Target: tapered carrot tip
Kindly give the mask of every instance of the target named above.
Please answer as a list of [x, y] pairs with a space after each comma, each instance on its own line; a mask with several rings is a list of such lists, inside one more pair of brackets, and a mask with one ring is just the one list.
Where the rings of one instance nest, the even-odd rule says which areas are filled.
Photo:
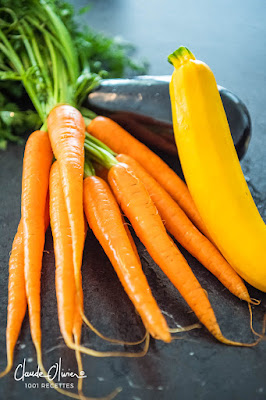
[[255, 305], [259, 305], [261, 302], [262, 301], [254, 298], [250, 298], [249, 301], [250, 304]]
[[1, 378], [8, 374], [11, 370], [13, 363], [11, 362], [9, 363], [8, 363], [5, 369], [5, 370], [0, 373], [0, 378]]
[[170, 334], [169, 329], [165, 320], [163, 320], [162, 319], [161, 324], [156, 330], [156, 327], [153, 327], [151, 323], [146, 323], [148, 322], [144, 320], [146, 319], [142, 316], [143, 322], [146, 328], [154, 339], [159, 340], [161, 340], [167, 343], [170, 343], [172, 339]]

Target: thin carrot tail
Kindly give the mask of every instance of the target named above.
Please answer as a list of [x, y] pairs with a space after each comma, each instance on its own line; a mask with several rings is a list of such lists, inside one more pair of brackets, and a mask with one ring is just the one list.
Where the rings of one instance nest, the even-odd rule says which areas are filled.
[[[82, 361], [81, 354], [79, 349], [76, 349], [75, 352], [76, 359], [78, 367], [79, 376], [82, 376], [83, 370], [83, 366]], [[78, 392], [81, 400], [84, 400], [89, 399], [84, 395], [83, 390], [83, 378], [78, 379]], [[96, 400], [110, 400], [114, 399], [117, 395], [119, 393], [123, 390], [119, 387], [113, 391], [108, 395], [106, 397], [99, 399], [99, 398]], [[80, 344], [80, 335], [78, 335], [74, 333], [74, 339], [75, 345], [79, 346]]]
[[[37, 361], [39, 367], [43, 375], [43, 376], [46, 380], [57, 392], [67, 396], [68, 397], [76, 399], [80, 399], [80, 398], [79, 394], [76, 394], [57, 387], [53, 380], [49, 378], [49, 375], [45, 369], [44, 365], [43, 365], [41, 349], [40, 346], [34, 346], [36, 347]], [[87, 400], [92, 400], [88, 398], [87, 398]]]
[[117, 339], [112, 338], [104, 336], [103, 334], [96, 329], [83, 313], [82, 314], [82, 318], [85, 324], [98, 336], [102, 339], [108, 342], [120, 345], [128, 345], [126, 346], [134, 345], [132, 346], [138, 345], [144, 342], [147, 336], [147, 329], [144, 335], [139, 341], [131, 342], [124, 341]]
[[[82, 361], [81, 354], [79, 349], [76, 349], [75, 352], [76, 359], [78, 367], [79, 376], [82, 376], [84, 371], [83, 370], [83, 366]], [[78, 379], [78, 392], [81, 400], [84, 400], [89, 399], [84, 395], [83, 390], [83, 378]], [[123, 390], [119, 387], [113, 391], [108, 395], [106, 397], [102, 398], [102, 400], [111, 400], [116, 397], [116, 395]], [[75, 332], [74, 335], [74, 339], [75, 345], [80, 345], [80, 334]], [[101, 400], [100, 399], [96, 399], [99, 400]]]
[[11, 358], [7, 356], [7, 364], [5, 370], [0, 373], [0, 378], [4, 377], [5, 376], [11, 371], [13, 364], [13, 358]]
[[116, 395], [121, 391], [121, 387], [115, 390], [109, 395], [105, 397], [97, 398], [87, 397], [83, 395], [80, 398], [80, 394], [73, 393], [69, 391], [60, 388], [56, 386], [56, 384], [50, 379], [48, 374], [43, 364], [42, 359], [42, 355], [41, 350], [39, 346], [36, 346], [37, 362], [40, 369], [43, 375], [43, 376], [47, 381], [57, 392], [66, 396], [74, 399], [91, 400], [111, 400], [116, 397]]
[[143, 350], [137, 353], [129, 352], [120, 352], [110, 351], [102, 352], [80, 345], [76, 345], [70, 337], [66, 338], [65, 339], [66, 344], [69, 348], [73, 350], [77, 350], [84, 354], [90, 355], [91, 356], [103, 358], [108, 357], [117, 357], [136, 358], [143, 357], [146, 355], [149, 348], [150, 336], [148, 332], [145, 337], [145, 344]]
[[176, 328], [169, 328], [169, 332], [172, 333], [178, 333], [190, 331], [196, 329], [198, 329], [202, 327], [201, 324], [197, 323], [184, 327]]
[[262, 301], [254, 298], [250, 298], [249, 303], [252, 305], [260, 305], [261, 302]]
[[[255, 331], [254, 327], [253, 326], [253, 314], [251, 304], [256, 305], [260, 304], [260, 301], [255, 299], [250, 299], [254, 302], [250, 302], [249, 301], [248, 306], [250, 317], [250, 328], [253, 334], [259, 337], [263, 337], [263, 336], [262, 332], [261, 334]], [[257, 300], [256, 301], [256, 302], [253, 301]]]
[[[83, 294], [82, 296], [79, 300], [77, 295], [76, 298], [76, 312], [74, 320], [73, 332], [74, 340], [75, 344], [79, 346], [80, 344], [82, 332], [82, 318], [81, 313], [78, 309], [83, 310]], [[84, 374], [82, 360], [80, 351], [76, 348], [75, 353], [79, 374], [78, 385], [78, 392], [82, 400], [84, 399], [83, 388], [83, 378], [82, 378]], [[80, 270], [80, 274], [81, 276], [81, 272]], [[77, 301], [80, 300], [80, 302]], [[85, 230], [86, 232], [86, 227]]]
[[0, 378], [4, 377], [6, 375], [10, 372], [12, 368], [12, 363], [10, 366], [8, 363], [5, 369], [5, 370], [0, 373]]
[[[79, 377], [81, 377], [83, 374], [83, 366], [82, 361], [81, 354], [79, 350], [75, 350], [75, 354], [78, 368]], [[81, 400], [84, 400], [85, 398], [83, 392], [83, 378], [79, 378], [78, 381], [78, 392]], [[79, 345], [80, 343], [80, 335], [74, 333], [74, 340], [76, 345]]]
[[[198, 323], [196, 323], [185, 327], [175, 328], [170, 328], [169, 331], [171, 333], [178, 333], [190, 331], [196, 329], [198, 329], [202, 327], [202, 325]], [[184, 336], [171, 336], [172, 340], [183, 340], [188, 338]]]
[[4, 377], [6, 375], [11, 371], [13, 364], [13, 353], [12, 349], [9, 349], [7, 345], [7, 364], [5, 370], [0, 373], [0, 378]]
[[256, 334], [260, 337], [253, 342], [249, 343], [245, 343], [232, 341], [224, 337], [221, 332], [219, 333], [214, 334], [215, 338], [221, 342], [228, 345], [243, 347], [253, 347], [260, 343], [259, 342], [265, 338], [266, 322], [266, 315], [265, 313], [263, 320], [262, 334]]

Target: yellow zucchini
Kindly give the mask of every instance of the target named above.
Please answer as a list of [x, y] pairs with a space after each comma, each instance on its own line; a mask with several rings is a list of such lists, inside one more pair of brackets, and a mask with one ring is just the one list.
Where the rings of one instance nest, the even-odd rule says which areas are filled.
[[175, 68], [171, 79], [170, 91], [175, 138], [184, 175], [190, 192], [211, 237], [223, 255], [235, 270], [248, 282], [255, 287], [266, 292], [266, 227], [256, 207], [243, 174], [235, 149], [227, 120], [213, 73], [205, 63], [195, 59], [194, 55], [184, 47], [182, 47], [169, 56], [169, 60]]

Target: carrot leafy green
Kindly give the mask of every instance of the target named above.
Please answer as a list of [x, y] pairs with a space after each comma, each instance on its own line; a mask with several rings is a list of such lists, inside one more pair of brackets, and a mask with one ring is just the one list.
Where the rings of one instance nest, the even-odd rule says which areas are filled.
[[[141, 74], [145, 72], [145, 64], [136, 63], [128, 56], [131, 47], [116, 40], [95, 32], [86, 26], [82, 26], [77, 22], [73, 7], [66, 2], [59, 0], [0, 0], [0, 144], [0, 148], [5, 148], [8, 140], [17, 141], [22, 139], [16, 136], [18, 130], [34, 129], [39, 119], [44, 123], [52, 107], [59, 103], [66, 102], [80, 108], [88, 93], [98, 85], [102, 79], [110, 77], [119, 77], [135, 73]], [[40, 118], [33, 111], [21, 112], [34, 107]]]

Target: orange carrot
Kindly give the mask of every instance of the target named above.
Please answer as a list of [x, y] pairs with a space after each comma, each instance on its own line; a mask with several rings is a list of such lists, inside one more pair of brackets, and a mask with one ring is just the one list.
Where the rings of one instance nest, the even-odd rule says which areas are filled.
[[[70, 227], [63, 191], [58, 161], [56, 161], [51, 168], [50, 179], [50, 211], [51, 227], [53, 236], [56, 267], [56, 272], [55, 277], [59, 324], [62, 335], [67, 345], [75, 351], [79, 372], [82, 372], [82, 362], [80, 352], [86, 352], [91, 355], [102, 356], [102, 353], [88, 349], [80, 345], [82, 322], [81, 310], [83, 309], [83, 291], [77, 296], [74, 277], [73, 256], [72, 240]], [[80, 378], [78, 384], [79, 395], [68, 392], [62, 389], [56, 389], [61, 393], [74, 398], [87, 399], [82, 392], [82, 379]], [[111, 400], [121, 389], [117, 389], [107, 396], [102, 400]], [[72, 333], [74, 336], [75, 343], [73, 342]], [[83, 225], [83, 236], [85, 231]], [[104, 356], [109, 355], [109, 353], [105, 353]]]
[[[107, 182], [108, 180], [108, 169], [96, 163], [96, 166], [94, 163], [95, 171], [96, 171], [95, 175], [99, 176], [101, 178], [105, 181]], [[128, 225], [122, 216], [123, 223], [129, 239], [132, 247], [135, 253], [135, 254], [138, 259], [139, 263], [141, 263], [138, 252], [136, 246], [129, 229]]]
[[[77, 304], [78, 300], [76, 293], [74, 277], [73, 256], [71, 233], [70, 226], [68, 220], [61, 183], [59, 167], [57, 160], [51, 168], [50, 179], [50, 199], [51, 227], [53, 236], [56, 265], [55, 282], [56, 280], [56, 292], [58, 308], [58, 314], [60, 330], [66, 342], [73, 333], [76, 345], [80, 345], [82, 322], [82, 317], [80, 311], [83, 307], [83, 299], [82, 292], [79, 298], [80, 304]], [[77, 349], [76, 354], [79, 366], [81, 364], [81, 360]]]
[[164, 188], [174, 199], [193, 222], [207, 237], [208, 233], [204, 224], [198, 212], [186, 185], [169, 166], [147, 147], [132, 136], [116, 123], [108, 118], [99, 116], [94, 119], [91, 122], [87, 127], [88, 132], [104, 143], [117, 153], [124, 153], [136, 159]]
[[[74, 321], [74, 316], [76, 300], [76, 291], [74, 277], [73, 256], [71, 232], [64, 201], [64, 198], [61, 186], [60, 174], [58, 161], [55, 161], [51, 169], [50, 178], [50, 221], [54, 244], [55, 261], [56, 265], [55, 279], [59, 324], [61, 333], [66, 343], [72, 336]], [[62, 210], [65, 210], [65, 215], [62, 214]]]
[[129, 156], [120, 154], [115, 159], [130, 166], [134, 173], [144, 184], [161, 216], [166, 228], [186, 250], [202, 263], [207, 269], [215, 275], [228, 290], [241, 299], [251, 303], [257, 304], [250, 297], [246, 287], [242, 279], [228, 263], [214, 245], [203, 235], [199, 231], [192, 223], [175, 201], [171, 197], [146, 171], [139, 163]]
[[[1, 378], [11, 370], [13, 363], [13, 358], [14, 348], [16, 344], [26, 312], [27, 303], [24, 274], [24, 254], [23, 233], [22, 222], [20, 221], [13, 243], [9, 263], [9, 272], [8, 295], [7, 323], [6, 334], [7, 367], [0, 375]], [[47, 195], [45, 218], [45, 231], [49, 224], [49, 199]]]
[[[135, 118], [135, 114], [130, 112], [116, 112], [118, 113], [111, 114], [110, 118], [130, 133], [136, 138], [142, 142], [146, 143], [148, 145], [156, 147], [159, 149], [164, 151], [169, 154], [177, 156], [177, 150], [175, 142], [173, 133], [166, 136], [166, 137], [157, 133], [152, 130], [148, 123], [151, 119], [147, 118], [147, 122], [145, 121], [139, 121]], [[172, 138], [174, 140], [168, 140]], [[171, 128], [173, 127], [169, 124]]]
[[[86, 317], [83, 312], [82, 318], [86, 325], [98, 336], [104, 340], [109, 342], [112, 343], [125, 346], [126, 345], [132, 346], [133, 345], [138, 345], [144, 342], [147, 338], [147, 333], [148, 335], [147, 329], [145, 334], [142, 339], [139, 340], [134, 342], [130, 342], [112, 338], [106, 336], [99, 332]], [[121, 216], [122, 220], [127, 234], [134, 252], [139, 264], [141, 264], [141, 263], [134, 240], [133, 239], [127, 224], [124, 219], [122, 215]], [[102, 167], [98, 164], [96, 167], [97, 175], [99, 171], [101, 173], [100, 177], [105, 181], [107, 181], [108, 171], [109, 170], [103, 167]], [[88, 177], [93, 172], [95, 165], [94, 166], [90, 165], [89, 170], [90, 168], [90, 170]], [[86, 174], [85, 172], [85, 176], [87, 176]], [[86, 224], [87, 226], [87, 222], [86, 220]], [[88, 159], [87, 162], [88, 164]]]
[[[83, 295], [80, 296], [76, 296], [75, 312], [74, 319], [73, 333], [75, 345], [79, 346], [81, 342], [82, 327], [83, 321], [82, 316], [79, 309], [83, 309]], [[81, 354], [78, 348], [75, 351], [78, 368], [79, 375], [81, 376], [83, 369]], [[83, 384], [83, 380], [81, 377], [78, 381], [78, 391], [82, 399], [83, 394], [82, 390]], [[80, 301], [80, 304], [78, 304], [78, 301]]]
[[30, 325], [32, 339], [36, 349], [37, 363], [45, 378], [57, 391], [70, 397], [79, 399], [80, 396], [57, 387], [53, 381], [48, 375], [43, 365], [42, 359], [41, 342], [40, 307], [40, 283], [43, 251], [45, 236], [45, 204], [48, 192], [49, 176], [53, 155], [48, 134], [42, 131], [36, 131], [29, 138], [26, 145], [23, 164], [22, 189], [22, 204], [21, 208], [22, 212], [24, 252], [24, 272], [26, 292], [29, 313]]
[[[79, 316], [74, 314], [78, 312], [83, 318], [82, 303], [82, 291], [81, 289], [78, 297], [75, 284], [74, 275], [73, 257], [71, 256], [73, 252], [70, 226], [67, 209], [66, 207], [61, 179], [59, 164], [57, 160], [52, 167], [50, 177], [50, 213], [51, 225], [54, 241], [54, 245], [56, 265], [56, 289], [58, 309], [58, 314], [60, 329], [63, 337], [68, 347], [76, 351], [76, 356], [79, 352], [98, 357], [112, 357], [116, 356], [133, 357], [141, 357], [147, 353], [149, 342], [149, 338], [147, 337], [143, 351], [136, 353], [108, 352], [100, 352], [80, 345], [72, 340], [72, 334], [74, 332], [75, 340], [79, 341], [80, 336], [81, 322]], [[110, 395], [110, 398], [120, 390], [118, 389]], [[83, 237], [84, 235], [84, 226], [83, 224]], [[81, 277], [77, 278], [81, 281]], [[78, 272], [81, 275], [81, 271]]]
[[84, 206], [87, 219], [90, 226], [103, 248], [115, 269], [118, 276], [125, 290], [141, 317], [145, 326], [152, 336], [169, 343], [171, 339], [166, 322], [159, 309], [154, 298], [151, 293], [149, 286], [138, 259], [135, 254], [126, 231], [119, 208], [106, 182], [100, 178], [95, 176], [89, 176], [84, 181]]
[[27, 142], [24, 155], [22, 183], [22, 203], [21, 207], [23, 231], [24, 251], [24, 271], [26, 291], [28, 305], [31, 334], [36, 350], [40, 352], [41, 342], [40, 309], [40, 283], [43, 251], [45, 238], [45, 207], [48, 189], [49, 177], [49, 173], [52, 161], [53, 155], [47, 132], [39, 131], [32, 133]]
[[144, 185], [128, 165], [119, 163], [114, 165], [110, 170], [108, 175], [108, 179], [114, 193], [123, 211], [130, 221], [136, 233], [147, 249], [151, 256], [168, 277], [183, 297], [202, 323], [216, 339], [226, 344], [241, 346], [252, 346], [258, 343], [261, 339], [260, 337], [256, 342], [249, 344], [234, 342], [225, 338], [221, 332], [213, 310], [206, 294], [200, 285], [186, 261], [176, 246], [167, 234], [165, 228], [156, 208]]
[[58, 162], [64, 195], [69, 221], [72, 239], [73, 251], [73, 256], [74, 274], [77, 292], [77, 296], [81, 296], [81, 285], [80, 272], [82, 261], [84, 242], [84, 225], [83, 202], [83, 180], [84, 158], [84, 153], [85, 125], [82, 116], [78, 110], [71, 106], [67, 105], [61, 105], [54, 108], [50, 113], [47, 121], [50, 140], [54, 154]]
[[[76, 299], [74, 319], [73, 332], [72, 331], [74, 338], [75, 345], [80, 346], [81, 342], [82, 329], [83, 321], [83, 292], [82, 289], [79, 296], [76, 295]], [[78, 370], [80, 377], [83, 372], [83, 367], [81, 353], [78, 347], [75, 351], [76, 359], [78, 367]], [[80, 396], [81, 400], [85, 399], [84, 398], [83, 391], [83, 378], [79, 378], [81, 379], [78, 379], [78, 392]], [[86, 237], [88, 228], [87, 223], [85, 217], [84, 219], [84, 242]], [[81, 270], [80, 271], [80, 281], [82, 281]], [[107, 400], [109, 399], [105, 399], [103, 400]]]
[[24, 270], [24, 260], [23, 237], [23, 231], [22, 224], [20, 221], [13, 243], [9, 263], [9, 273], [8, 296], [8, 307], [6, 335], [7, 362], [7, 366], [0, 376], [4, 376], [11, 370], [13, 363], [13, 355], [15, 346], [19, 335], [26, 311], [27, 306], [27, 302], [25, 289]]

